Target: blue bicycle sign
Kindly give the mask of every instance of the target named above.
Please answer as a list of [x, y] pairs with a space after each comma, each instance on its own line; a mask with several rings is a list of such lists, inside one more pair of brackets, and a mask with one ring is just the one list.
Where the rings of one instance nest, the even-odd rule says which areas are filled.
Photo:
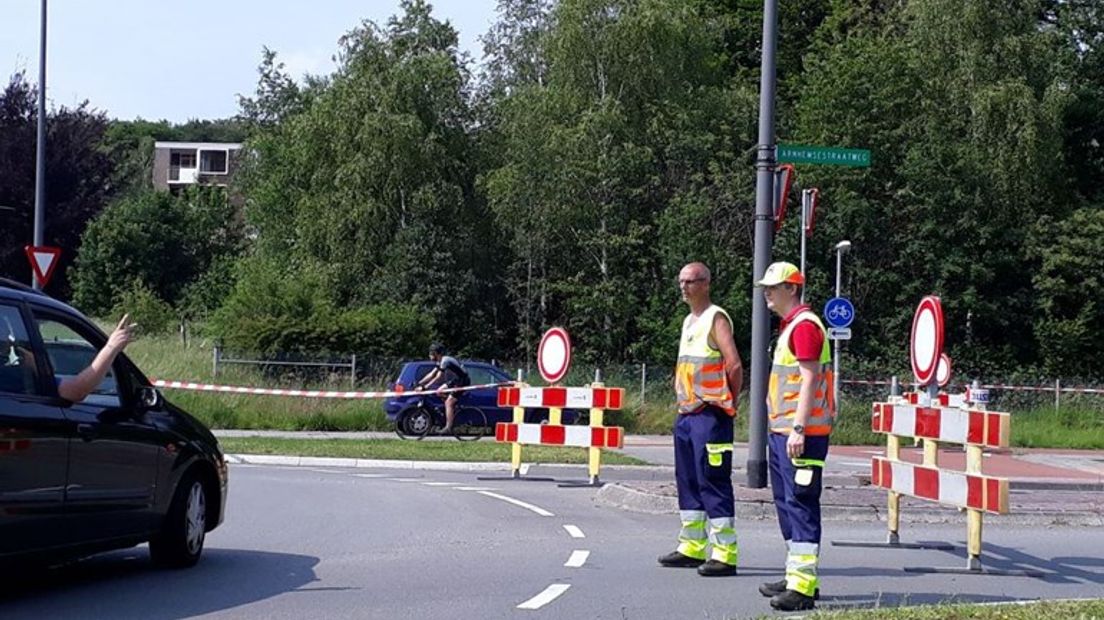
[[830, 327], [841, 328], [845, 328], [850, 326], [854, 320], [855, 314], [854, 308], [851, 302], [847, 298], [841, 297], [834, 297], [825, 304], [823, 313]]

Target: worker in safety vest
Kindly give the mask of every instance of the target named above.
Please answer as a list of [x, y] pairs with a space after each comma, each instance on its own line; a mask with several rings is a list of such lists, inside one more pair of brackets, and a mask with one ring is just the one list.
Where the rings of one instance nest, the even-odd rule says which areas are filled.
[[738, 556], [733, 488], [731, 480], [734, 420], [737, 399], [742, 383], [742, 364], [734, 343], [731, 319], [724, 309], [710, 303], [710, 272], [703, 263], [691, 263], [681, 269], [678, 282], [683, 299], [691, 308], [683, 323], [675, 375], [678, 412], [674, 426], [675, 469], [681, 525], [677, 549], [659, 558], [660, 565], [671, 567], [696, 567], [701, 576], [735, 576]]
[[791, 263], [777, 262], [770, 265], [757, 285], [763, 288], [768, 308], [781, 318], [780, 334], [775, 345], [768, 389], [770, 481], [781, 530], [788, 547], [785, 580], [761, 584], [759, 590], [775, 609], [787, 611], [812, 609], [819, 594], [817, 569], [821, 534], [821, 494], [823, 469], [835, 416], [835, 403], [829, 346], [824, 326], [810, 307], [801, 303], [801, 290], [805, 282], [803, 274]]

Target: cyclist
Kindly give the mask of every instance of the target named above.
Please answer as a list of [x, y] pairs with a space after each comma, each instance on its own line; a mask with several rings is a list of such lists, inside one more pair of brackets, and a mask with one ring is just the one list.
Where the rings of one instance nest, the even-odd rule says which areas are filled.
[[[420, 390], [438, 382], [437, 393], [439, 397], [444, 389], [451, 388], [465, 387], [471, 385], [471, 379], [463, 365], [456, 359], [448, 355], [444, 346], [438, 343], [432, 343], [429, 349], [429, 358], [438, 365], [421, 380], [416, 383], [415, 389]], [[456, 408], [458, 400], [458, 392], [450, 392], [444, 398], [446, 413], [446, 426], [439, 432], [446, 433], [451, 431], [456, 412]]]

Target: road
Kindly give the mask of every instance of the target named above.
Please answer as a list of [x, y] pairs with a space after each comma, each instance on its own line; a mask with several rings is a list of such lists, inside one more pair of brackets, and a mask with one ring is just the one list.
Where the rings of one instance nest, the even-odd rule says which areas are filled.
[[[674, 547], [676, 517], [627, 512], [594, 503], [593, 488], [562, 489], [550, 483], [478, 480], [474, 473], [289, 467], [233, 466], [229, 513], [225, 525], [211, 534], [203, 561], [193, 570], [167, 571], [151, 568], [145, 548], [116, 552], [5, 584], [0, 591], [0, 614], [5, 618], [389, 618], [736, 618], [770, 613], [768, 604], [755, 590], [760, 582], [780, 578], [784, 549], [772, 521], [740, 523], [741, 570], [738, 577], [706, 579], [689, 570], [660, 568], [654, 558]], [[985, 602], [1099, 596], [1104, 578], [1104, 533], [1097, 528], [1004, 528], [987, 522], [984, 562], [988, 568], [1039, 570], [1046, 578], [906, 573], [904, 566], [962, 566], [964, 526], [908, 526], [910, 540], [950, 541], [958, 545], [954, 551], [872, 549], [826, 546], [823, 552], [823, 608], [931, 603], [948, 599]], [[883, 523], [827, 523], [827, 539], [877, 540], [885, 536]]]

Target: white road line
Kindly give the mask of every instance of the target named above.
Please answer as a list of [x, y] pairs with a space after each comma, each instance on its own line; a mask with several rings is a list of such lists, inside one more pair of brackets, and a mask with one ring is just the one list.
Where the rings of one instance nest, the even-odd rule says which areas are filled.
[[468, 486], [460, 486], [458, 487], [454, 487], [455, 490], [464, 491], [493, 491], [497, 489], [490, 487]]
[[401, 482], [421, 482], [424, 480], [417, 478], [386, 478], [390, 481]]
[[565, 567], [574, 568], [578, 568], [583, 566], [588, 558], [590, 553], [588, 550], [574, 550], [569, 558], [564, 565]]
[[500, 494], [487, 491], [478, 491], [480, 494], [498, 499], [529, 510], [541, 516], [549, 517], [554, 516], [554, 514], [537, 506]]
[[385, 474], [352, 474], [357, 477], [368, 478], [381, 478], [385, 477]]
[[449, 487], [458, 485], [460, 483], [448, 482], [422, 482], [422, 484], [427, 486], [442, 487]]
[[578, 526], [566, 524], [562, 526], [568, 533], [572, 538], [585, 538], [584, 534]]
[[554, 600], [565, 592], [570, 588], [570, 584], [552, 584], [539, 594], [517, 606], [518, 609], [529, 609], [533, 610], [538, 609]]

